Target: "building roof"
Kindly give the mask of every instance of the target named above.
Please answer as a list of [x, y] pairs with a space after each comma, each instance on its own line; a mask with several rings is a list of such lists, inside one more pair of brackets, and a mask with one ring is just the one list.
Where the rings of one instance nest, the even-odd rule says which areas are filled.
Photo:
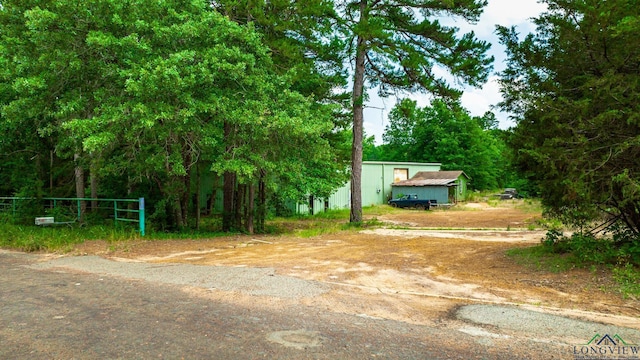
[[406, 166], [413, 166], [411, 165], [418, 166], [441, 166], [441, 163], [432, 163], [410, 162], [402, 162], [382, 161], [363, 161], [363, 166], [364, 164], [379, 165], [385, 165]]
[[417, 173], [410, 179], [393, 183], [392, 186], [450, 186], [455, 185], [458, 179], [462, 174], [469, 180], [469, 176], [462, 171], [424, 171]]

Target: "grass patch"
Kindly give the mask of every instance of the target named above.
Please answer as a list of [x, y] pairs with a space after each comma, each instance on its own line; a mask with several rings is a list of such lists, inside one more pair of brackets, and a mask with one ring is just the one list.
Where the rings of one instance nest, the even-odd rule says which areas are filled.
[[494, 198], [495, 200], [495, 195], [498, 194], [502, 193], [503, 189], [496, 189], [492, 190], [484, 190], [480, 191], [476, 190], [467, 192], [467, 196], [466, 201], [471, 202], [487, 202], [489, 199]]
[[0, 230], [3, 235], [0, 239], [0, 247], [14, 249], [27, 252], [42, 251], [68, 251], [72, 249], [74, 245], [81, 243], [87, 240], [104, 240], [109, 242], [118, 241], [125, 239], [132, 239], [140, 237], [137, 231], [131, 228], [106, 226], [76, 227], [61, 226], [59, 227], [39, 227], [23, 225], [0, 224]]
[[343, 224], [336, 222], [309, 221], [311, 222], [307, 222], [308, 227], [307, 227], [294, 231], [294, 234], [300, 237], [306, 238], [329, 234], [332, 234], [340, 232], [343, 230]]
[[542, 214], [543, 210], [541, 202], [537, 199], [528, 198], [526, 199], [512, 200], [514, 204], [514, 208], [518, 209], [524, 212], [529, 213]]
[[333, 209], [325, 212], [321, 212], [309, 217], [314, 219], [333, 220], [348, 220], [350, 216], [350, 209]]
[[498, 207], [498, 206], [501, 202], [501, 200], [493, 198], [492, 199], [488, 199], [486, 202], [488, 206], [493, 207]]
[[345, 231], [356, 231], [364, 228], [375, 227], [385, 225], [382, 221], [378, 220], [377, 216], [403, 211], [384, 205], [363, 208], [363, 216], [370, 218], [359, 223], [349, 223], [350, 209], [344, 209], [330, 210], [313, 215], [302, 215], [294, 217], [282, 218], [273, 219], [270, 223], [274, 230], [272, 233], [285, 234], [293, 234], [300, 237], [306, 238], [329, 234], [333, 234]]
[[532, 247], [511, 249], [506, 251], [506, 255], [512, 258], [517, 264], [540, 271], [546, 271], [554, 273], [560, 273], [580, 266], [578, 259], [571, 254], [559, 254], [549, 251], [549, 249], [542, 245]]
[[45, 251], [50, 252], [69, 252], [78, 244], [92, 240], [101, 240], [111, 243], [120, 243], [135, 240], [164, 240], [187, 239], [202, 239], [230, 235], [229, 233], [215, 232], [203, 230], [194, 230], [179, 232], [148, 231], [143, 238], [139, 233], [137, 227], [128, 226], [100, 225], [83, 225], [75, 224], [71, 226], [62, 225], [41, 227], [42, 226], [0, 223], [0, 232], [4, 235], [0, 236], [0, 248], [12, 249], [27, 252]]
[[364, 228], [375, 228], [384, 224], [376, 218], [374, 218], [357, 223], [354, 223], [341, 221], [321, 222], [312, 222], [308, 228], [298, 230], [294, 233], [298, 236], [307, 238], [321, 235], [332, 234], [349, 231], [358, 231]]
[[546, 218], [544, 217], [537, 220], [536, 221], [537, 225], [543, 229], [559, 231], [564, 228], [565, 228], [565, 226], [560, 220], [551, 218]]
[[384, 224], [383, 222], [374, 217], [374, 218], [361, 222], [355, 223], [346, 223], [341, 227], [345, 230], [354, 229], [373, 228], [381, 226], [385, 225]]
[[515, 262], [529, 268], [556, 273], [567, 271], [574, 268], [581, 268], [600, 269], [609, 272], [617, 284], [617, 290], [626, 298], [630, 297], [636, 299], [640, 298], [640, 266], [637, 262], [637, 247], [631, 246], [621, 246], [612, 239], [595, 237], [587, 234], [574, 233], [571, 237], [566, 237], [556, 230], [550, 230], [541, 244], [533, 247], [511, 249], [506, 251], [506, 255], [513, 258]]
[[395, 208], [391, 206], [387, 205], [371, 205], [373, 206], [363, 207], [363, 215], [368, 216], [381, 216], [393, 214], [402, 213], [406, 211], [406, 209], [399, 208]]
[[[202, 217], [199, 230], [189, 229], [182, 231], [167, 231], [148, 229], [145, 236], [141, 237], [135, 228], [131, 226], [115, 226], [111, 224], [91, 225], [84, 225], [37, 227], [29, 224], [23, 225], [0, 222], [0, 230], [4, 234], [0, 240], [0, 247], [28, 252], [42, 251], [55, 252], [64, 252], [72, 250], [74, 246], [88, 240], [103, 240], [110, 243], [121, 243], [133, 240], [169, 240], [192, 239], [207, 239], [232, 235], [235, 233], [226, 233], [216, 230], [221, 228], [221, 219], [217, 217]], [[301, 237], [310, 237], [353, 230], [354, 226], [349, 224], [349, 209], [341, 209], [319, 213], [313, 216], [298, 216], [290, 218], [277, 218], [269, 221], [266, 225], [266, 234], [294, 234]], [[388, 213], [388, 209], [397, 210], [387, 206], [378, 206], [363, 209], [366, 215]], [[354, 227], [373, 226], [381, 224], [377, 219], [358, 224]]]
[[627, 298], [640, 299], [640, 269], [631, 265], [632, 264], [627, 264], [623, 267], [618, 267], [613, 269], [613, 276], [616, 281], [620, 287], [620, 291], [626, 299]]

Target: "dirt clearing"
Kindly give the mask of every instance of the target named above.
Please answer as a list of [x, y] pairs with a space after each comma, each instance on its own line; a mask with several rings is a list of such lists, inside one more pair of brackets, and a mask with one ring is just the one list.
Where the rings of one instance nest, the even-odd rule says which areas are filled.
[[[277, 274], [321, 282], [330, 286], [330, 291], [319, 296], [299, 300], [304, 303], [333, 311], [370, 317], [393, 319], [418, 324], [438, 324], [446, 320], [450, 323], [452, 311], [464, 304], [498, 304], [517, 305], [536, 310], [640, 329], [640, 303], [633, 299], [625, 299], [613, 290], [612, 281], [605, 273], [597, 270], [578, 269], [557, 273], [522, 267], [504, 253], [509, 249], [536, 245], [544, 235], [544, 230], [531, 230], [540, 215], [522, 207], [518, 201], [508, 201], [495, 206], [483, 204], [469, 204], [446, 210], [423, 211], [405, 210], [375, 217], [387, 226], [361, 231], [348, 231], [306, 238], [292, 236], [236, 236], [203, 240], [150, 241], [114, 244], [96, 241], [79, 245], [72, 253], [98, 255], [116, 260], [155, 263], [181, 263], [210, 266], [272, 268]], [[246, 301], [270, 301], [266, 299], [252, 299]]]

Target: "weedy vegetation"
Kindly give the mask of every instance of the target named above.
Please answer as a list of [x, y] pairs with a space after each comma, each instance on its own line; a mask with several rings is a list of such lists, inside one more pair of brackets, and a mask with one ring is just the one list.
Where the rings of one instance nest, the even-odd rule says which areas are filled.
[[558, 229], [550, 229], [540, 244], [532, 247], [507, 250], [507, 255], [511, 256], [517, 262], [525, 266], [539, 270], [557, 273], [576, 268], [603, 269], [608, 270], [618, 285], [620, 291], [624, 297], [640, 298], [640, 247], [638, 239], [628, 239], [634, 235], [619, 229], [614, 229], [613, 233], [606, 236], [598, 236], [585, 232], [575, 232], [570, 235], [566, 235]]

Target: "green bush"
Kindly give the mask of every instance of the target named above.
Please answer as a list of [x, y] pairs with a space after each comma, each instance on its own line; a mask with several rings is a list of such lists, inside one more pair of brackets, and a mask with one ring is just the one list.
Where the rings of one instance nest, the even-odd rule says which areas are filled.
[[561, 231], [552, 229], [548, 231], [545, 237], [542, 241], [543, 246], [550, 252], [559, 254], [570, 253], [574, 255], [580, 263], [587, 264], [608, 265], [623, 265], [627, 264], [640, 265], [640, 241], [633, 233], [616, 231], [611, 237], [602, 237], [600, 238], [588, 233], [577, 232], [567, 238]]
[[350, 214], [350, 209], [331, 209], [329, 210], [316, 213], [318, 214], [313, 215], [313, 218], [319, 219], [334, 220], [341, 220], [348, 219]]
[[613, 269], [613, 276], [620, 286], [620, 290], [625, 297], [640, 298], [640, 269], [637, 268], [630, 264], [627, 264], [623, 267], [618, 267]]
[[640, 266], [640, 240], [635, 242], [627, 243], [622, 244], [619, 249], [619, 258], [620, 262], [635, 264], [636, 266]]
[[612, 236], [599, 238], [587, 233], [578, 232], [568, 237], [558, 230], [553, 229], [548, 231], [540, 246], [507, 250], [507, 255], [512, 256], [519, 263], [539, 269], [553, 272], [564, 271], [574, 267], [586, 268], [588, 267], [610, 269], [614, 280], [618, 283], [620, 292], [626, 297], [640, 298], [640, 242], [636, 235], [628, 232], [614, 230]]
[[556, 250], [556, 247], [558, 247], [561, 241], [566, 240], [566, 239], [561, 231], [553, 229], [552, 229], [548, 231], [547, 231], [546, 235], [542, 242], [545, 247], [552, 248], [552, 250]]
[[569, 241], [569, 245], [572, 251], [582, 263], [593, 263], [601, 265], [615, 263], [618, 252], [613, 241], [606, 239], [596, 239], [593, 235], [578, 233], [574, 233]]

